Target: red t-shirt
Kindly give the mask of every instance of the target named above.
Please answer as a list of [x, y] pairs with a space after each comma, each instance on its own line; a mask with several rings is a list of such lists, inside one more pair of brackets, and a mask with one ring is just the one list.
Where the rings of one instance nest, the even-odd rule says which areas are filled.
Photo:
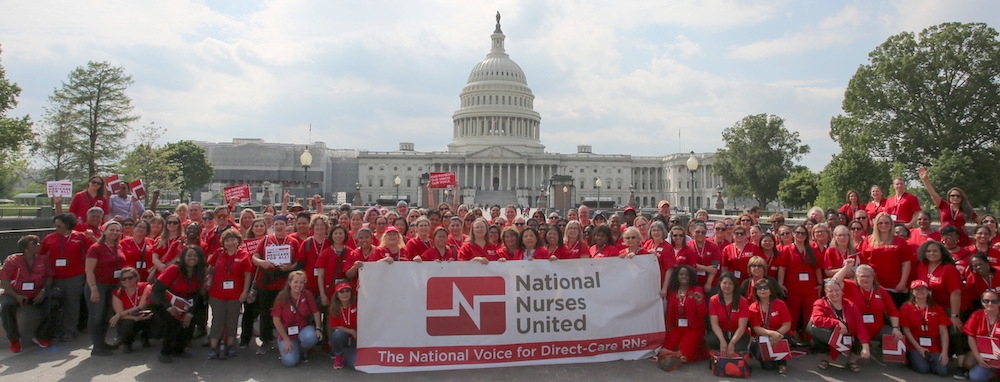
[[[327, 289], [326, 292], [330, 292], [334, 284], [334, 280], [338, 278], [342, 279], [346, 279], [346, 270], [350, 268], [346, 264], [346, 260], [353, 251], [345, 246], [339, 256], [333, 247], [328, 247], [322, 252], [320, 257], [315, 266], [324, 270], [323, 286]], [[328, 298], [332, 293], [327, 293]], [[340, 268], [338, 272], [338, 264]]]
[[503, 258], [509, 260], [513, 260], [517, 251], [516, 246], [513, 251], [510, 250], [503, 245], [498, 245], [496, 251], [498, 258]]
[[[705, 319], [708, 315], [708, 309], [704, 299], [705, 295], [703, 289], [696, 286], [688, 287], [686, 294], [682, 297], [677, 291], [670, 291], [667, 298], [666, 326], [668, 331], [678, 329], [685, 330], [689, 330], [702, 333], [706, 331]], [[698, 304], [693, 296], [700, 293], [702, 297], [702, 302]]]
[[[722, 249], [722, 266], [725, 267], [737, 277], [737, 285], [741, 285], [743, 281], [749, 278], [748, 267], [749, 260], [755, 256], [763, 257], [762, 251], [754, 244], [747, 242], [742, 248], [738, 248], [736, 243], [731, 244]], [[693, 246], [693, 240], [688, 244]]]
[[783, 248], [778, 260], [778, 266], [786, 268], [784, 284], [787, 289], [789, 294], [811, 294], [816, 293], [816, 287], [821, 281], [817, 280], [816, 271], [820, 265], [811, 265], [807, 258], [807, 254], [798, 250], [795, 245], [790, 245]]
[[[271, 311], [271, 317], [279, 317], [280, 322], [283, 324], [286, 330], [294, 326], [299, 330], [305, 330], [308, 324], [308, 318], [318, 311], [313, 295], [308, 290], [303, 290], [299, 297], [296, 301], [290, 301], [276, 302]], [[297, 338], [298, 334], [290, 334], [289, 338], [293, 340]]]
[[873, 201], [869, 202], [865, 207], [866, 212], [869, 219], [873, 221], [879, 212], [886, 212], [886, 207], [887, 199], [883, 199], [877, 204]]
[[93, 243], [83, 234], [71, 231], [68, 236], [60, 235], [57, 231], [46, 236], [41, 242], [40, 255], [46, 255], [55, 273], [54, 280], [60, 280], [75, 277], [85, 273], [85, 263], [86, 251]]
[[887, 313], [889, 317], [898, 317], [899, 313], [887, 291], [883, 287], [879, 286], [871, 291], [866, 292], [852, 280], [844, 279], [843, 298], [849, 300], [854, 303], [862, 314], [862, 320], [869, 334], [876, 334], [882, 329], [885, 324], [885, 317]]
[[614, 245], [605, 245], [602, 249], [598, 250], [596, 245], [590, 247], [590, 251], [591, 257], [596, 258], [617, 257], [619, 253], [619, 249]]
[[960, 290], [963, 286], [961, 277], [954, 265], [948, 264], [939, 264], [934, 271], [929, 273], [926, 263], [919, 263], [917, 274], [918, 279], [926, 281], [929, 285], [929, 288], [934, 301], [937, 305], [950, 308], [950, 294], [956, 290]]
[[876, 272], [876, 276], [879, 283], [883, 286], [891, 289], [896, 287], [904, 276], [902, 273], [902, 267], [903, 263], [911, 260], [912, 256], [910, 252], [911, 247], [904, 242], [903, 238], [893, 236], [889, 245], [884, 245], [877, 248], [872, 247], [867, 239], [862, 243], [861, 252], [861, 257], [862, 263], [870, 265]]
[[238, 300], [243, 291], [244, 287], [245, 276], [254, 272], [254, 266], [250, 260], [250, 254], [244, 250], [237, 250], [235, 254], [230, 255], [225, 249], [220, 249], [208, 259], [208, 266], [214, 266], [214, 273], [212, 285], [209, 291], [209, 297], [221, 300]]
[[[187, 241], [185, 240], [177, 240], [172, 243], [169, 249], [164, 256], [161, 256], [161, 262], [167, 265], [169, 265], [176, 260], [181, 251], [188, 246]], [[211, 253], [209, 252], [205, 252], [206, 244], [205, 242], [199, 240], [199, 244], [198, 245], [207, 256]]]
[[963, 303], [962, 310], [971, 310], [973, 307], [972, 302], [981, 298], [983, 292], [990, 290], [996, 291], [1000, 290], [1000, 277], [997, 277], [995, 269], [991, 269], [990, 276], [985, 279], [975, 272], [969, 272], [965, 282], [965, 287], [962, 292], [963, 296]]
[[88, 249], [87, 258], [93, 258], [97, 259], [97, 264], [94, 271], [96, 282], [103, 284], [116, 284], [119, 282], [118, 277], [114, 277], [116, 272], [124, 267], [126, 261], [124, 255], [122, 254], [120, 245], [115, 248], [112, 248], [106, 244], [95, 243]]
[[158, 276], [157, 280], [161, 282], [167, 286], [167, 290], [180, 298], [189, 299], [193, 297], [203, 285], [203, 280], [199, 280], [198, 274], [189, 278], [182, 274], [179, 267], [175, 264], [166, 268], [163, 273]]
[[859, 209], [863, 210], [865, 209], [862, 205], [857, 208], [852, 207], [849, 203], [844, 205], [837, 211], [840, 212], [845, 213], [847, 216], [848, 221], [852, 221], [854, 218], [854, 213]]
[[823, 269], [833, 270], [837, 270], [843, 267], [845, 261], [849, 258], [854, 258], [856, 266], [860, 264], [857, 252], [853, 251], [853, 248], [849, 248], [846, 253], [843, 252], [835, 246], [826, 249], [823, 258]]
[[410, 261], [411, 257], [405, 248], [399, 248], [395, 254], [389, 248], [385, 247], [377, 247], [372, 251], [367, 260], [367, 261], [372, 262], [380, 260], [383, 258], [390, 257], [395, 261]]
[[575, 244], [570, 245], [569, 243], [563, 244], [567, 249], [566, 255], [565, 259], [577, 259], [581, 257], [581, 255], [586, 253], [589, 254], [589, 249], [586, 245], [582, 240], [578, 240]]
[[464, 243], [469, 239], [468, 235], [462, 234], [461, 238], [456, 238], [450, 235], [447, 237], [448, 245], [455, 245], [456, 247], [460, 247], [464, 245]]
[[947, 327], [951, 325], [951, 322], [944, 310], [938, 305], [921, 309], [915, 303], [909, 302], [900, 307], [900, 319], [899, 323], [901, 327], [909, 328], [912, 335], [918, 342], [925, 338], [929, 338], [932, 344], [928, 346], [921, 346], [927, 349], [932, 353], [938, 353], [942, 352], [940, 338], [940, 325]]
[[139, 280], [147, 280], [149, 273], [149, 268], [153, 266], [152, 260], [153, 256], [154, 244], [153, 240], [148, 237], [138, 243], [136, 243], [133, 237], [125, 237], [119, 244], [126, 260], [123, 267], [132, 267], [137, 269], [140, 273]]
[[791, 315], [785, 303], [782, 300], [772, 299], [769, 305], [769, 311], [762, 311], [759, 300], [752, 303], [749, 308], [750, 316], [750, 324], [751, 328], [756, 327], [763, 327], [768, 330], [778, 330], [785, 322], [791, 322]]
[[[433, 243], [431, 240], [423, 241], [416, 238], [412, 238], [407, 241], [406, 246], [407, 252], [414, 256], [424, 254], [429, 249], [433, 247]], [[460, 245], [456, 245], [456, 249], [461, 247], [461, 243]], [[423, 261], [428, 259], [422, 257]]]
[[[259, 258], [266, 261], [266, 246], [272, 246], [289, 245], [291, 249], [291, 258], [295, 260], [300, 258], [298, 251], [300, 247], [299, 243], [294, 237], [294, 235], [287, 235], [282, 239], [277, 239], [273, 233], [264, 237], [258, 245], [255, 253], [258, 254]], [[274, 279], [266, 286], [262, 284], [263, 277], [257, 277], [257, 286], [264, 289], [273, 290], [280, 290], [284, 288], [288, 277], [282, 277]]]
[[718, 294], [711, 297], [708, 307], [709, 309], [709, 315], [718, 317], [719, 327], [725, 332], [735, 334], [739, 327], [739, 319], [750, 317], [749, 304], [745, 298], [740, 296], [734, 296], [739, 300], [731, 301], [728, 306], [724, 306], [721, 301], [721, 296]]
[[221, 241], [221, 234], [228, 229], [234, 227], [234, 223], [230, 220], [225, 227], [216, 227], [210, 230], [203, 230], [202, 240], [205, 242], [203, 247], [206, 253], [215, 253], [219, 249], [223, 247], [223, 243]]
[[909, 193], [905, 192], [900, 196], [891, 196], [886, 200], [885, 211], [891, 215], [895, 223], [908, 223], [912, 221], [914, 213], [921, 211], [921, 208], [917, 197]]
[[559, 259], [566, 259], [570, 258], [569, 255], [569, 251], [567, 247], [562, 245], [556, 247], [553, 251], [548, 251], [548, 247], [546, 247], [548, 253], [550, 257], [554, 256]]
[[965, 324], [963, 331], [967, 336], [973, 336], [1000, 337], [1000, 325], [995, 324], [991, 327], [988, 322], [988, 318], [984, 310], [976, 310]]
[[330, 322], [330, 327], [333, 328], [342, 327], [350, 329], [357, 330], [357, 318], [358, 308], [356, 303], [348, 307], [341, 307], [340, 317], [331, 317]]
[[133, 295], [128, 295], [124, 287], [120, 287], [114, 294], [121, 300], [123, 306], [123, 310], [131, 309], [140, 305], [141, 303], [141, 297], [151, 288], [151, 284], [144, 282], [138, 282], [136, 293]]
[[107, 197], [91, 197], [88, 191], [84, 190], [75, 194], [71, 201], [68, 212], [76, 216], [79, 221], [85, 221], [87, 212], [91, 207], [101, 207], [104, 211], [104, 215], [108, 215], [110, 211], [110, 206]]
[[961, 276], [964, 277], [968, 276], [971, 272], [971, 260], [973, 253], [966, 248], [959, 247], [959, 250], [956, 252], [951, 252], [952, 257], [955, 261], [955, 266], [958, 270]]
[[928, 240], [932, 240], [942, 242], [942, 238], [939, 231], [933, 230], [929, 233], [925, 235], [919, 228], [912, 228], [910, 231], [910, 236], [907, 240], [907, 244], [918, 247]]
[[985, 252], [981, 251], [973, 244], [969, 246], [968, 245], [967, 250], [974, 255], [978, 253], [983, 253], [986, 255], [989, 262], [991, 266], [996, 267], [1000, 267], [1000, 250], [994, 249], [991, 245]]
[[443, 252], [437, 248], [433, 247], [426, 250], [420, 256], [422, 260], [427, 261], [435, 261], [439, 260], [444, 261], [454, 261], [458, 260], [458, 251], [457, 247], [448, 245], [450, 246], [446, 246]]
[[461, 246], [459, 252], [459, 261], [469, 261], [477, 257], [484, 257], [491, 261], [495, 261], [499, 259], [496, 249], [496, 247], [492, 244], [486, 241], [485, 246], [480, 246], [475, 243], [470, 241]]
[[319, 293], [318, 272], [318, 268], [316, 265], [323, 251], [330, 247], [330, 240], [324, 240], [322, 245], [318, 244], [316, 240], [310, 237], [301, 242], [298, 252], [296, 260], [304, 262], [304, 271], [307, 277], [307, 283], [306, 288], [315, 295]]
[[[45, 285], [47, 279], [55, 275], [55, 274], [46, 255], [36, 255], [30, 267], [23, 254], [18, 253], [8, 256], [2, 269], [0, 269], [0, 280], [10, 280], [13, 287], [17, 293], [30, 299], [34, 299]], [[4, 294], [10, 294], [5, 289]]]
[[518, 249], [513, 258], [508, 260], [516, 260], [539, 259], [548, 259], [550, 256], [546, 247], [542, 246], [537, 246], [533, 253], [529, 254], [525, 249]]

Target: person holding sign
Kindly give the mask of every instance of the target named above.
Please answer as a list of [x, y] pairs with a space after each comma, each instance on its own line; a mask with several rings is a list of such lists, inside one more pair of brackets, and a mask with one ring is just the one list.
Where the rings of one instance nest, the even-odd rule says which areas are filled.
[[174, 357], [191, 359], [192, 355], [184, 350], [187, 343], [192, 339], [194, 328], [192, 317], [199, 314], [198, 308], [204, 304], [197, 304], [194, 300], [203, 298], [205, 284], [207, 264], [204, 253], [199, 246], [189, 246], [184, 248], [178, 257], [157, 279], [153, 286], [152, 298], [156, 303], [153, 307], [154, 313], [162, 326], [162, 345], [159, 357], [161, 363], [172, 363]]
[[[874, 269], [867, 265], [858, 265], [855, 271], [850, 270], [855, 266], [855, 259], [849, 258], [844, 262], [844, 266], [832, 278], [841, 283], [844, 297], [854, 303], [860, 311], [862, 316], [862, 322], [873, 340], [880, 341], [884, 335], [893, 335], [895, 342], [904, 338], [899, 323], [899, 313], [889, 294], [876, 280]], [[850, 280], [847, 275], [852, 273], [856, 276]], [[889, 323], [885, 323], [885, 317], [889, 318]]]
[[[688, 265], [681, 265], [676, 268], [676, 276], [668, 287], [667, 310], [665, 317], [667, 333], [663, 344], [663, 348], [681, 353], [684, 363], [691, 363], [703, 361], [708, 359], [708, 350], [704, 339], [706, 330], [705, 323], [708, 314], [708, 310], [703, 289], [697, 285], [695, 270]], [[638, 237], [637, 228], [634, 233]]]
[[757, 300], [750, 305], [750, 323], [752, 333], [757, 336], [756, 343], [751, 344], [750, 350], [760, 362], [763, 370], [772, 370], [777, 368], [780, 374], [787, 374], [787, 360], [781, 360], [772, 361], [764, 359], [757, 344], [772, 343], [791, 339], [789, 333], [791, 329], [791, 316], [784, 302], [779, 299], [771, 299], [776, 293], [777, 285], [765, 278], [755, 282], [753, 292]]
[[487, 236], [488, 232], [486, 219], [481, 218], [477, 218], [473, 223], [468, 242], [463, 244], [459, 251], [459, 261], [476, 261], [486, 265], [490, 261], [495, 261], [499, 260], [495, 246], [489, 242]]
[[928, 172], [926, 168], [922, 167], [918, 169], [918, 173], [933, 201], [940, 211], [940, 221], [941, 227], [951, 225], [959, 228], [959, 245], [964, 247], [969, 245], [970, 241], [965, 228], [966, 221], [971, 221], [976, 224], [980, 224], [981, 221], [979, 217], [973, 210], [972, 204], [968, 199], [965, 192], [960, 188], [956, 187], [950, 188], [946, 194], [947, 200], [943, 199], [935, 190], [931, 184], [928, 177]]
[[142, 347], [150, 347], [151, 330], [155, 324], [151, 319], [153, 316], [151, 311], [147, 309], [149, 305], [148, 297], [152, 286], [145, 282], [140, 282], [139, 271], [131, 267], [126, 267], [122, 270], [121, 287], [116, 290], [112, 297], [112, 303], [115, 313], [109, 320], [110, 327], [116, 327], [118, 336], [116, 344], [120, 344], [124, 346], [123, 354], [133, 353], [132, 346], [137, 336], [142, 332]]
[[860, 372], [860, 366], [856, 365], [859, 358], [866, 359], [870, 357], [870, 337], [866, 328], [860, 311], [854, 303], [844, 298], [843, 290], [839, 282], [834, 278], [825, 283], [826, 298], [816, 300], [812, 306], [812, 313], [807, 329], [813, 337], [813, 344], [818, 353], [824, 353], [823, 357], [818, 366], [820, 370], [825, 370], [831, 361], [831, 353], [843, 351], [832, 347], [829, 343], [835, 340], [832, 336], [838, 327], [841, 340], [836, 344], [845, 346], [851, 353], [846, 365], [848, 369], [856, 373]]
[[98, 207], [104, 211], [101, 222], [109, 220], [110, 205], [105, 195], [106, 190], [104, 178], [98, 175], [93, 175], [90, 178], [86, 189], [75, 194], [70, 203], [68, 212], [76, 216], [78, 220], [86, 220], [87, 211], [91, 208]]
[[948, 353], [949, 343], [949, 336], [948, 327], [951, 323], [945, 311], [929, 297], [930, 291], [928, 284], [923, 280], [914, 280], [910, 286], [911, 298], [900, 310], [900, 324], [907, 339], [909, 346], [906, 352], [912, 369], [920, 373], [925, 374], [931, 371], [940, 376], [947, 376], [950, 357]]
[[315, 326], [322, 322], [314, 297], [306, 288], [306, 274], [301, 270], [290, 273], [286, 285], [277, 296], [270, 314], [274, 326], [280, 337], [278, 344], [282, 364], [287, 367], [294, 366], [307, 357], [307, 351], [323, 339], [322, 331]]
[[109, 203], [109, 216], [113, 219], [119, 221], [127, 218], [138, 219], [145, 210], [139, 198], [133, 197], [129, 188], [124, 186], [119, 188], [118, 193], [110, 198]]
[[[971, 356], [965, 356], [965, 363], [956, 375], [977, 382], [985, 382], [991, 380], [995, 375], [997, 368], [989, 363], [997, 363], [996, 351], [988, 348], [980, 349], [979, 341], [987, 341], [995, 343], [1000, 336], [1000, 294], [992, 290], [987, 290], [980, 296], [983, 305], [983, 309], [975, 311], [965, 324], [963, 331], [968, 337], [968, 341], [971, 351]], [[993, 356], [991, 360], [984, 358], [983, 353]]]
[[20, 307], [34, 305], [42, 309], [41, 320], [31, 341], [43, 348], [49, 347], [54, 325], [58, 322], [57, 317], [52, 317], [53, 312], [59, 307], [59, 301], [62, 297], [62, 292], [52, 289], [54, 272], [47, 258], [39, 255], [41, 239], [34, 235], [25, 235], [18, 240], [18, 248], [22, 253], [8, 256], [0, 273], [0, 285], [3, 289], [3, 293], [0, 297], [0, 318], [10, 344], [11, 353], [21, 352], [20, 337], [17, 320], [17, 312]]
[[255, 266], [259, 267], [260, 274], [257, 281], [258, 294], [256, 300], [256, 307], [259, 314], [261, 343], [257, 351], [257, 355], [264, 355], [269, 351], [275, 338], [273, 331], [273, 321], [270, 316], [275, 299], [284, 287], [288, 272], [301, 268], [296, 261], [299, 244], [295, 238], [287, 234], [287, 217], [283, 215], [276, 215], [273, 219], [272, 226], [274, 233], [266, 236], [258, 246], [251, 260]]
[[[251, 274], [255, 268], [249, 259], [249, 253], [239, 248], [242, 241], [238, 230], [230, 228], [221, 233], [219, 237], [224, 246], [215, 252], [208, 260], [208, 273], [211, 279], [208, 292], [209, 302], [212, 312], [212, 323], [209, 338], [211, 347], [208, 354], [209, 359], [217, 358], [223, 360], [236, 355], [236, 349], [233, 345], [236, 335], [241, 306], [247, 299], [251, 282]], [[220, 338], [224, 343], [219, 346]]]

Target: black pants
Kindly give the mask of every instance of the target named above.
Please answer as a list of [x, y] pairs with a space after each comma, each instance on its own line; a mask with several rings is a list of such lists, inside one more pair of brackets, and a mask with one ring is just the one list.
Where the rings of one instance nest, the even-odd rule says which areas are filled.
[[152, 328], [156, 325], [155, 321], [159, 321], [157, 317], [153, 317], [148, 319], [139, 321], [135, 320], [128, 320], [122, 319], [116, 324], [119, 342], [120, 341], [127, 346], [129, 346], [135, 342], [137, 336], [141, 333], [141, 339], [147, 341], [152, 338]]
[[249, 344], [253, 337], [253, 325], [258, 316], [257, 301], [253, 303], [243, 303], [243, 310], [240, 339], [241, 343]]
[[162, 305], [158, 304], [153, 307], [154, 313], [158, 318], [162, 331], [163, 338], [160, 354], [164, 355], [173, 356], [183, 354], [186, 344], [192, 339], [194, 327], [193, 321], [188, 327], [184, 327], [182, 322], [169, 313]]
[[84, 295], [87, 300], [88, 316], [88, 331], [95, 350], [104, 347], [107, 330], [109, 326], [109, 316], [113, 313], [112, 302], [112, 295], [118, 284], [107, 284], [97, 283], [98, 302], [94, 302], [90, 300], [92, 292], [88, 286], [84, 290]]
[[[53, 312], [57, 310], [60, 304], [61, 296], [61, 291], [55, 289], [47, 292], [47, 294], [41, 303], [37, 305], [33, 304], [32, 299], [27, 303], [39, 307], [42, 311], [41, 321], [35, 331], [35, 338], [42, 340], [49, 340], [54, 337], [59, 321], [53, 316]], [[2, 319], [2, 325], [10, 341], [20, 340], [21, 336], [18, 328], [17, 319], [17, 313], [20, 308], [12, 296], [5, 294], [0, 296], [0, 319]]]
[[274, 342], [276, 338], [274, 332], [274, 326], [271, 314], [275, 299], [281, 290], [271, 290], [261, 288], [258, 292], [256, 303], [259, 320], [260, 333], [259, 338], [265, 342]]

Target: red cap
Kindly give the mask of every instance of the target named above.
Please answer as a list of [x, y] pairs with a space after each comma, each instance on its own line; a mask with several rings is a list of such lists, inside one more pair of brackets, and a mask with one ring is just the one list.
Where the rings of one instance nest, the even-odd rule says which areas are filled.
[[930, 288], [929, 287], [926, 281], [922, 280], [915, 280], [911, 282], [910, 287], [911, 290], [915, 289], [918, 287]]
[[334, 293], [336, 293], [343, 289], [352, 289], [352, 286], [350, 282], [344, 281], [337, 284], [334, 289]]
[[629, 205], [624, 209], [623, 214], [630, 211], [634, 213], [636, 213], [636, 210], [634, 206]]
[[395, 226], [391, 225], [386, 228], [385, 233], [392, 232], [400, 233], [399, 229]]

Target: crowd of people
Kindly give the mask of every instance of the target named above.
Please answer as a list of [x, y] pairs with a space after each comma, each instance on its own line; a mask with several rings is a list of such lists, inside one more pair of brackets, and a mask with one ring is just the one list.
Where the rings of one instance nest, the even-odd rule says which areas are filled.
[[[492, 262], [647, 256], [657, 257], [666, 331], [662, 347], [682, 355], [676, 360], [691, 363], [707, 360], [711, 349], [728, 358], [750, 351], [765, 368], [787, 373], [788, 362], [763, 359], [758, 343], [786, 340], [795, 348], [823, 354], [817, 368], [825, 369], [839, 357], [826, 343], [837, 327], [852, 340], [845, 368], [859, 372], [859, 360], [880, 352], [883, 335], [906, 342], [908, 364], [916, 371], [986, 381], [996, 372], [978, 352], [976, 337], [999, 337], [1000, 301], [995, 274], [1000, 262], [1000, 240], [994, 215], [977, 216], [960, 188], [951, 188], [942, 200], [920, 169], [920, 175], [941, 217], [939, 231], [932, 228], [930, 211], [923, 211], [901, 178], [894, 181], [894, 195], [886, 198], [878, 186], [872, 187], [868, 204], [852, 189], [840, 210], [811, 209], [804, 223], [790, 226], [779, 213], [763, 222], [758, 206], [737, 217], [711, 220], [707, 211], [698, 211], [684, 224], [663, 200], [653, 216], [643, 216], [632, 206], [619, 213], [591, 212], [586, 205], [562, 215], [535, 210], [528, 216], [514, 206], [478, 206], [442, 203], [428, 210], [412, 208], [403, 200], [393, 209], [374, 207], [357, 210], [346, 204], [326, 213], [320, 196], [313, 196], [316, 212], [297, 204], [267, 205], [260, 214], [250, 209], [237, 210], [235, 204], [206, 209], [196, 202], [159, 213], [124, 194], [106, 197], [103, 177], [91, 177], [88, 188], [75, 195], [66, 214], [56, 197], [55, 232], [43, 238], [27, 235], [18, 242], [21, 253], [9, 256], [0, 275], [0, 313], [13, 353], [21, 350], [16, 314], [18, 307], [37, 304], [42, 310], [42, 321], [31, 340], [41, 347], [51, 346], [51, 340], [72, 340], [84, 327], [93, 344], [92, 356], [133, 353], [136, 341], [145, 349], [159, 339], [161, 363], [193, 356], [186, 349], [203, 337], [209, 359], [224, 360], [252, 347], [259, 356], [276, 349], [284, 365], [292, 367], [320, 351], [332, 353], [335, 368], [353, 367], [357, 337], [357, 278], [365, 262]], [[116, 341], [106, 343], [108, 328], [117, 330]]]

